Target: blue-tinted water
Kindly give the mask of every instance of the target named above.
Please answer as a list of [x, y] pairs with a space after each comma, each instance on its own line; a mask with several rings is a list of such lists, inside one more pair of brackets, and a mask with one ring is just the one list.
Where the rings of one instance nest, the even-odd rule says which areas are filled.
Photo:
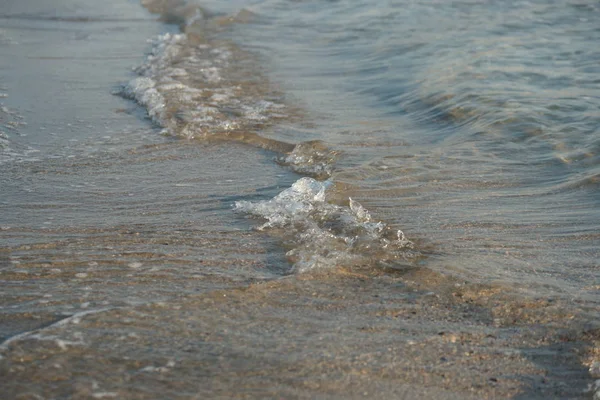
[[[0, 371], [13, 377], [4, 389], [14, 397], [27, 393], [29, 376], [39, 376], [30, 396], [144, 398], [276, 397], [293, 398], [578, 398], [600, 393], [590, 382], [600, 377], [600, 264], [600, 5], [594, 1], [481, 1], [249, 0], [188, 2], [164, 0], [41, 3], [32, 0], [27, 3], [6, 1], [0, 9], [0, 51], [11, 56], [0, 58], [0, 243], [1, 316]], [[84, 363], [89, 375], [78, 377], [79, 364]]]
[[[465, 269], [480, 279], [499, 278], [531, 286], [551, 284], [576, 296], [597, 296], [599, 227], [598, 198], [600, 133], [600, 54], [596, 44], [600, 39], [598, 3], [585, 1], [489, 2], [387, 1], [376, 5], [359, 1], [320, 2], [259, 1], [224, 5], [207, 3], [209, 9], [231, 13], [243, 7], [255, 14], [249, 23], [236, 25], [229, 36], [264, 56], [273, 80], [282, 86], [289, 98], [307, 108], [315, 126], [292, 134], [295, 141], [317, 139], [342, 152], [332, 180], [352, 186], [352, 195], [365, 202], [385, 220], [433, 244], [443, 256], [433, 262], [440, 268]], [[286, 130], [273, 136], [288, 139]]]

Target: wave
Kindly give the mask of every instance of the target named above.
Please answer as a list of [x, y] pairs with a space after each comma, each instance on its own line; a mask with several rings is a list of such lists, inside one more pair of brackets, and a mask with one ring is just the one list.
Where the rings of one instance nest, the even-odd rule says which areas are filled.
[[400, 262], [415, 259], [419, 254], [401, 230], [394, 230], [381, 221], [375, 221], [364, 207], [349, 197], [348, 207], [327, 202], [327, 192], [334, 185], [330, 180], [321, 182], [309, 177], [304, 177], [295, 182], [292, 186], [269, 200], [255, 202], [239, 201], [234, 204], [236, 210], [263, 218], [267, 221], [256, 229], [269, 231], [283, 239], [284, 245], [291, 248], [286, 254], [294, 267], [294, 272], [306, 272], [311, 270], [336, 267], [379, 266], [391, 267]]
[[261, 95], [264, 90], [260, 84], [237, 79], [231, 76], [233, 52], [224, 45], [220, 46], [207, 43], [195, 43], [185, 34], [173, 34], [167, 33], [152, 40], [152, 50], [145, 63], [136, 69], [140, 77], [133, 79], [124, 87], [123, 94], [145, 106], [151, 119], [172, 135], [193, 138], [220, 135], [225, 136], [231, 132], [255, 129], [278, 118], [285, 118], [285, 105], [277, 101], [270, 100]]
[[144, 1], [144, 5], [167, 20], [179, 24], [182, 33], [166, 33], [151, 40], [152, 48], [144, 63], [136, 69], [138, 76], [123, 87], [122, 94], [147, 108], [148, 116], [169, 135], [196, 140], [232, 140], [279, 153], [274, 161], [306, 176], [270, 200], [256, 202], [238, 201], [234, 209], [268, 220], [259, 228], [280, 237], [289, 250], [287, 255], [296, 273], [337, 266], [394, 265], [403, 260], [413, 259], [419, 254], [401, 230], [395, 231], [382, 222], [373, 220], [369, 212], [356, 201], [348, 198], [348, 205], [338, 205], [327, 201], [328, 189], [335, 185], [330, 179], [340, 153], [318, 140], [293, 144], [263, 136], [266, 127], [293, 116], [284, 101], [282, 95], [272, 90], [267, 80], [259, 74], [250, 57], [232, 43], [212, 38], [211, 26], [213, 22], [205, 10], [184, 1]]
[[299, 173], [325, 179], [331, 175], [337, 154], [321, 142], [289, 143], [263, 136], [259, 132], [278, 121], [291, 119], [294, 115], [283, 101], [281, 94], [274, 91], [254, 66], [251, 57], [231, 43], [211, 38], [204, 28], [212, 23], [207, 13], [198, 6], [179, 1], [147, 1], [143, 3], [153, 12], [160, 13], [164, 20], [180, 23], [181, 33], [166, 33], [150, 40], [151, 50], [144, 63], [135, 69], [138, 76], [122, 87], [120, 94], [137, 102], [145, 107], [151, 120], [163, 129], [164, 134], [190, 139], [221, 140], [232, 140], [279, 153], [276, 161]]

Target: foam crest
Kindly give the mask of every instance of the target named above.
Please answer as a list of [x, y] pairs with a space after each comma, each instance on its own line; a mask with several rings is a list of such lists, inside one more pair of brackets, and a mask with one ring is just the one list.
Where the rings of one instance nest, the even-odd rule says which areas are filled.
[[146, 108], [150, 118], [170, 135], [192, 138], [213, 136], [226, 137], [233, 131], [252, 131], [265, 125], [276, 119], [286, 117], [285, 106], [275, 101], [266, 84], [256, 77], [256, 74], [246, 70], [237, 60], [245, 58], [230, 44], [215, 44], [206, 39], [195, 36], [191, 39], [185, 33], [175, 34], [166, 33], [150, 41], [152, 48], [144, 63], [135, 70], [140, 75], [128, 83], [121, 92], [124, 96], [133, 99]]
[[2, 150], [8, 148], [9, 144], [8, 136], [4, 133], [5, 132], [0, 131], [0, 150]]
[[322, 141], [310, 141], [297, 144], [290, 153], [277, 159], [278, 163], [288, 166], [298, 173], [307, 175], [322, 179], [331, 176], [333, 170], [333, 166], [338, 156], [338, 152], [327, 148]]
[[[10, 109], [0, 102], [0, 164], [7, 162], [18, 161], [34, 161], [38, 159], [39, 150], [31, 147], [24, 144], [20, 144], [12, 139], [15, 137], [23, 135], [21, 128], [27, 125], [25, 118], [16, 111]], [[0, 88], [0, 98], [4, 97], [8, 97], [8, 94], [2, 92], [2, 88]]]
[[320, 182], [312, 178], [306, 177], [298, 180], [293, 185], [270, 200], [254, 202], [244, 201], [237, 201], [234, 209], [266, 219], [265, 223], [256, 229], [261, 230], [268, 230], [282, 237], [286, 245], [292, 248], [287, 254], [297, 273], [320, 268], [329, 268], [339, 266], [384, 265], [399, 260], [404, 260], [415, 257], [416, 253], [412, 242], [407, 239], [402, 231], [395, 231], [382, 222], [374, 220], [366, 209], [356, 201], [349, 199], [349, 207], [328, 203], [326, 199], [328, 190], [332, 185], [331, 181]]

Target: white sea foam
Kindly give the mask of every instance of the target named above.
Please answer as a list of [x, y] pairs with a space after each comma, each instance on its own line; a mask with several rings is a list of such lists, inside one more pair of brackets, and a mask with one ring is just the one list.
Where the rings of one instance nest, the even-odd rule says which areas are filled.
[[9, 143], [8, 138], [8, 137], [5, 132], [4, 132], [0, 130], [0, 149], [5, 148], [7, 148]]
[[150, 41], [152, 48], [145, 61], [136, 71], [140, 76], [130, 81], [122, 90], [123, 95], [136, 101], [147, 109], [149, 117], [169, 134], [189, 138], [211, 136], [241, 129], [248, 129], [258, 124], [264, 124], [274, 118], [285, 116], [283, 105], [265, 99], [260, 95], [264, 90], [260, 83], [241, 80], [235, 77], [240, 74], [232, 64], [233, 52], [222, 45], [216, 46], [206, 43], [198, 44], [189, 40], [186, 34], [166, 34], [159, 36]]
[[294, 148], [292, 152], [277, 159], [278, 163], [288, 166], [298, 173], [309, 175], [315, 177], [329, 177], [332, 172], [334, 163], [338, 156], [338, 153], [328, 148], [320, 141], [311, 141], [297, 144]]
[[[39, 150], [24, 144], [13, 140], [14, 136], [27, 136], [20, 129], [27, 124], [23, 116], [16, 111], [12, 110], [0, 103], [0, 164], [8, 162], [37, 161]], [[9, 96], [0, 91], [0, 98]]]
[[395, 232], [383, 222], [375, 221], [364, 207], [350, 198], [348, 207], [332, 204], [326, 201], [326, 191], [333, 184], [329, 181], [321, 182], [307, 176], [298, 180], [293, 185], [270, 200], [254, 202], [240, 201], [234, 205], [237, 210], [264, 218], [267, 221], [256, 229], [263, 230], [270, 230], [282, 236], [287, 245], [292, 248], [287, 254], [297, 272], [303, 272], [317, 268], [324, 268], [338, 266], [369, 265], [380, 263], [386, 264], [395, 260], [411, 258], [415, 255], [412, 242], [408, 241], [401, 230]]

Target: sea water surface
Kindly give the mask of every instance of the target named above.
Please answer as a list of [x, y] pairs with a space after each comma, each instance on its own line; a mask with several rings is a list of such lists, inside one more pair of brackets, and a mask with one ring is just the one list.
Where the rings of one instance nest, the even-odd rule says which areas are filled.
[[0, 388], [11, 398], [588, 398], [600, 395], [600, 190], [600, 5], [593, 1], [477, 1], [249, 0], [187, 2], [178, 0], [42, 1], [3, 1], [0, 10], [0, 302], [0, 375]]

